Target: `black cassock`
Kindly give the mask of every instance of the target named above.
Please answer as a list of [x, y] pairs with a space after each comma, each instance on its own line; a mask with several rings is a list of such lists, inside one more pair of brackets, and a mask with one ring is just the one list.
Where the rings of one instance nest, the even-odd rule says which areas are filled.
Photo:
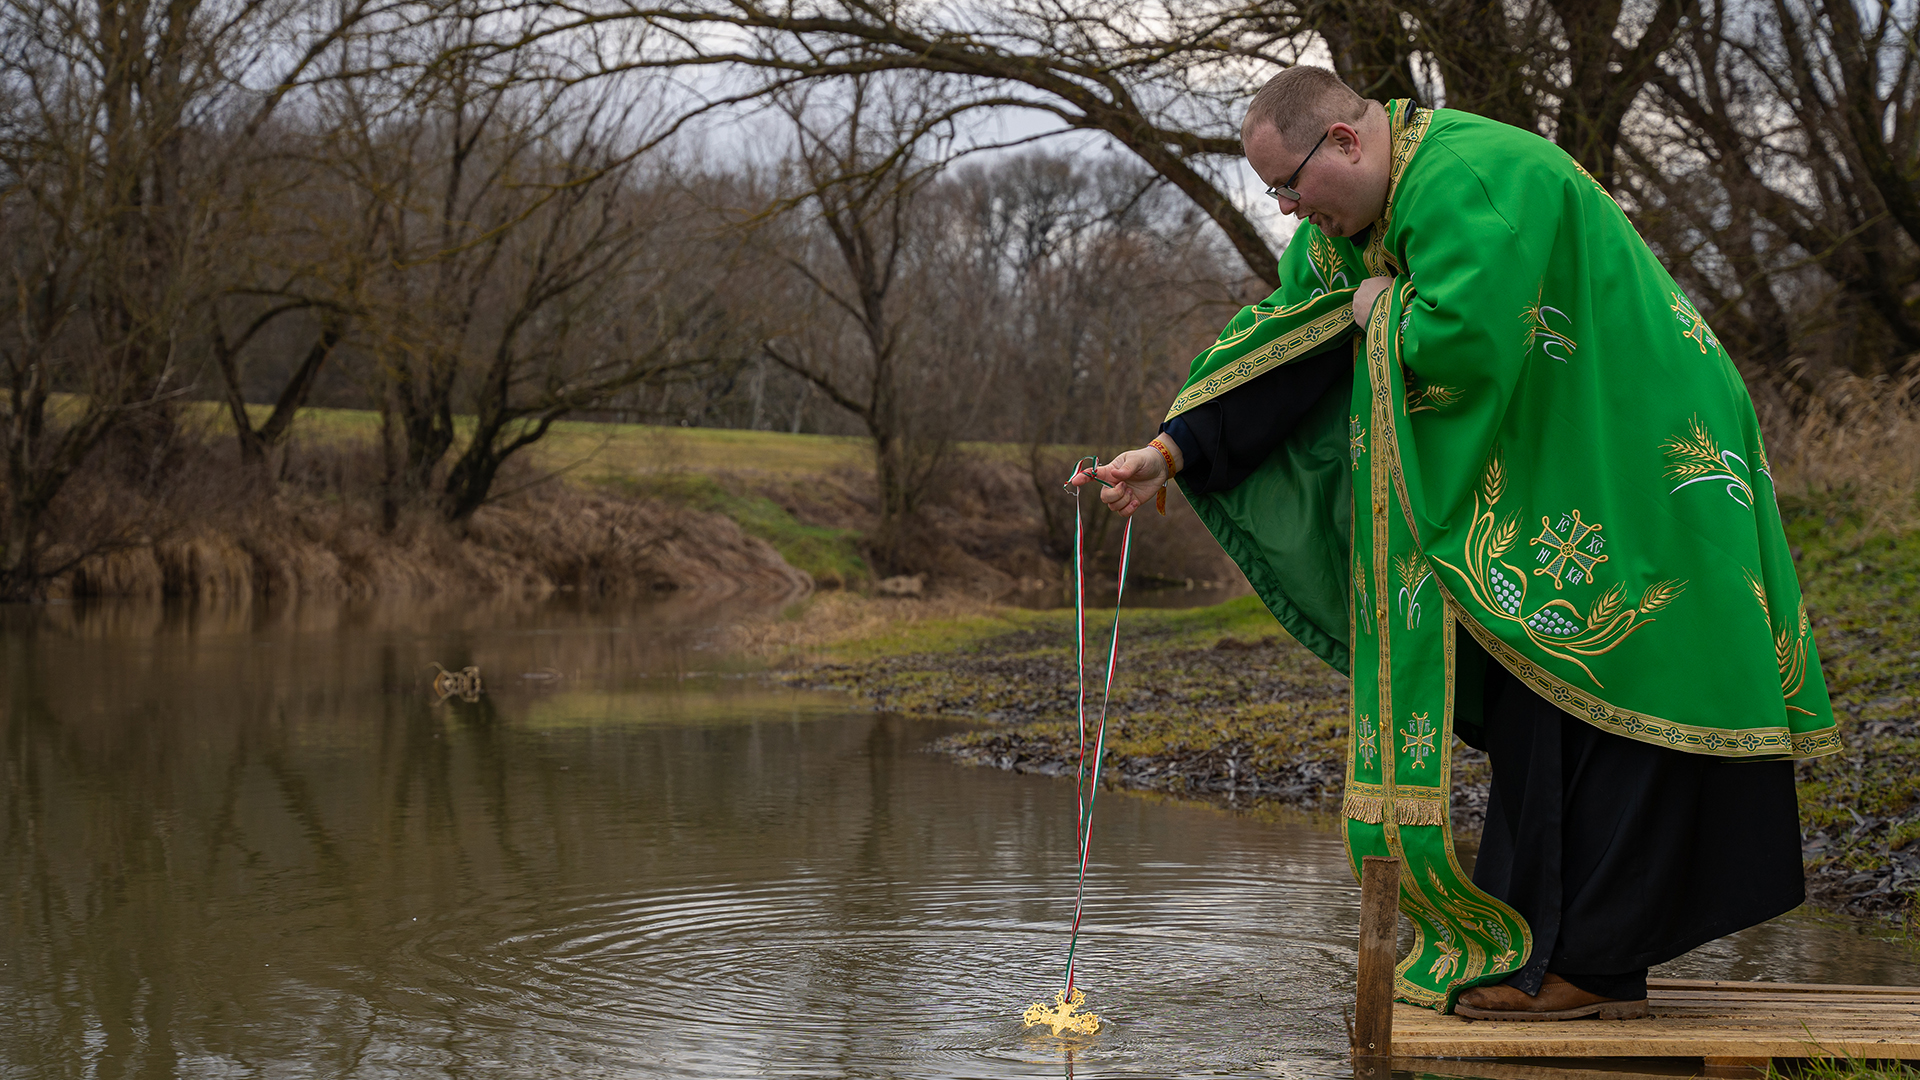
[[[1492, 779], [1485, 829], [1472, 876], [1476, 885], [1515, 908], [1533, 929], [1534, 951], [1527, 967], [1504, 981], [1532, 995], [1549, 971], [1596, 995], [1630, 1000], [1644, 997], [1647, 969], [1719, 937], [1784, 913], [1801, 903], [1805, 892], [1792, 762], [1743, 761], [1692, 754], [1607, 733], [1554, 706], [1493, 660], [1469, 635], [1458, 636], [1456, 734], [1490, 758]], [[1162, 425], [1183, 452], [1183, 479], [1197, 493], [1221, 492], [1241, 482], [1278, 447], [1323, 393], [1349, 393], [1352, 367], [1349, 350], [1344, 345], [1271, 371]]]

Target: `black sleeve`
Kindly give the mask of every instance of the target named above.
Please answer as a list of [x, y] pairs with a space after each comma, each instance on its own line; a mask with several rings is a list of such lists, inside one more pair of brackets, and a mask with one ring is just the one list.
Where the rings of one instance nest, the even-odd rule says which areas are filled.
[[1227, 490], [1245, 480], [1289, 436], [1306, 412], [1333, 386], [1347, 386], [1352, 364], [1351, 346], [1344, 342], [1321, 352], [1269, 371], [1164, 423], [1160, 429], [1177, 443], [1183, 456], [1182, 469], [1189, 489], [1202, 495]]

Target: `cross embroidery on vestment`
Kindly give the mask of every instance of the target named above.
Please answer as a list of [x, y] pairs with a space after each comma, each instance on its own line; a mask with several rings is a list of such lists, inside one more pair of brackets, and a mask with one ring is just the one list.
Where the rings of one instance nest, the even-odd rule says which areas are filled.
[[1432, 724], [1429, 713], [1412, 713], [1410, 725], [1401, 729], [1403, 740], [1401, 751], [1412, 757], [1410, 768], [1419, 769], [1426, 767], [1426, 758], [1435, 753], [1434, 739], [1437, 733]]
[[1576, 509], [1569, 515], [1562, 515], [1557, 532], [1548, 517], [1542, 517], [1542, 533], [1529, 543], [1542, 547], [1538, 560], [1548, 565], [1533, 570], [1534, 575], [1552, 576], [1557, 590], [1565, 588], [1562, 578], [1577, 585], [1591, 578], [1594, 566], [1609, 559], [1600, 552], [1605, 540], [1596, 535], [1603, 527], [1600, 523], [1587, 523], [1582, 520], [1580, 511]]

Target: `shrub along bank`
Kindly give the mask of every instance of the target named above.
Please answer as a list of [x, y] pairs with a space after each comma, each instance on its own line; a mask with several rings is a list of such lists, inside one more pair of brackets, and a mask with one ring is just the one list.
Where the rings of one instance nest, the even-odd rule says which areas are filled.
[[[1920, 533], [1872, 532], [1841, 518], [1788, 508], [1788, 525], [1846, 747], [1843, 753], [1798, 765], [1804, 844], [1812, 903], [1851, 913], [1912, 913], [1920, 882], [1920, 642]], [[1342, 784], [1348, 697], [1346, 680], [1285, 636], [1255, 598], [1247, 597], [1203, 610], [1123, 612], [1119, 666], [1110, 709], [1106, 774], [1114, 784], [1244, 806], [1278, 805], [1325, 813], [1336, 811]], [[947, 740], [941, 748], [963, 762], [1019, 771], [1072, 775], [1077, 748], [1072, 612], [998, 612], [893, 625], [820, 646], [784, 674], [794, 682], [849, 690], [886, 711], [987, 720], [988, 727]], [[1476, 836], [1484, 813], [1487, 776], [1483, 755], [1456, 744], [1454, 822], [1461, 836]], [[1096, 696], [1104, 676], [1106, 619], [1094, 619], [1088, 660]]]

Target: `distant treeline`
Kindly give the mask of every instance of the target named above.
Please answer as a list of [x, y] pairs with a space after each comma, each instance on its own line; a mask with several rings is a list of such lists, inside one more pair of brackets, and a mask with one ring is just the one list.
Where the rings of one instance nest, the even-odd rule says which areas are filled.
[[[1279, 246], [1274, 210], [1238, 202], [1237, 119], [1245, 95], [1279, 64], [1330, 60], [1362, 92], [1475, 110], [1552, 137], [1608, 187], [1686, 287], [1770, 408], [1808, 415], [1836, 376], [1897, 381], [1920, 346], [1920, 170], [1914, 4], [1458, 2], [1452, 0], [950, 6], [700, 0], [552, 5], [498, 2], [7, 0], [0, 2], [0, 345], [4, 531], [0, 536], [0, 598], [26, 598], [101, 553], [143, 544], [220, 489], [271, 499], [303, 405], [368, 407], [383, 418], [377, 455], [333, 469], [333, 496], [364, 500], [387, 530], [422, 516], [464, 531], [511, 461], [562, 416], [864, 434], [874, 441], [880, 568], [959, 439], [1024, 443], [1037, 486], [1065, 470], [1042, 446], [1123, 444], [1149, 432], [1193, 354], [1232, 309], [1269, 289]], [[189, 400], [225, 402], [227, 425], [214, 435], [185, 421]], [[1000, 136], [1007, 116], [1040, 117], [1063, 136]]]

